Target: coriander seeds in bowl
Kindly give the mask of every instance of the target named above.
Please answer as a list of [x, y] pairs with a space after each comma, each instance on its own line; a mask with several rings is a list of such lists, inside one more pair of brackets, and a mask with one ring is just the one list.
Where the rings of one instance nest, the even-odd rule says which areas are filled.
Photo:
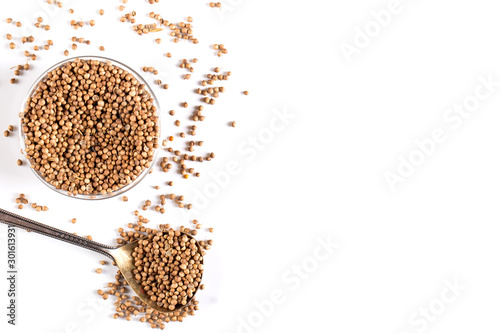
[[122, 194], [142, 180], [152, 167], [160, 134], [159, 106], [157, 100], [149, 86], [136, 72], [124, 65], [113, 60], [100, 57], [80, 57], [70, 59], [55, 65], [44, 73], [31, 88], [21, 113], [21, 140], [26, 157], [35, 175], [51, 188], [60, 193], [83, 199], [102, 199]]

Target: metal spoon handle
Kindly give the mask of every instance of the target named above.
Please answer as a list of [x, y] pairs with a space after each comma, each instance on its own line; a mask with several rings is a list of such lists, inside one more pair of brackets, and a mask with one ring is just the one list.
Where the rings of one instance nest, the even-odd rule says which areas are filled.
[[12, 226], [34, 232], [75, 245], [100, 253], [114, 260], [113, 256], [111, 255], [110, 251], [116, 248], [92, 241], [55, 228], [26, 218], [10, 212], [0, 209], [0, 222]]

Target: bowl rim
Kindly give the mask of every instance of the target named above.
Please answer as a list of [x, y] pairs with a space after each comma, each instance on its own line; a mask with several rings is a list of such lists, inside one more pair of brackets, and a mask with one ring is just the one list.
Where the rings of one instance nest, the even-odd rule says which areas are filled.
[[73, 194], [68, 191], [59, 189], [47, 182], [41, 174], [33, 168], [31, 160], [26, 154], [26, 148], [25, 137], [23, 129], [23, 118], [27, 102], [39, 85], [46, 77], [48, 73], [62, 66], [75, 60], [96, 60], [114, 65], [129, 72], [142, 84], [144, 84], [146, 89], [150, 94], [153, 100], [153, 105], [157, 107], [158, 127], [158, 133], [157, 137], [159, 141], [161, 137], [161, 113], [160, 104], [153, 90], [146, 80], [135, 70], [120, 61], [111, 58], [100, 56], [87, 55], [85, 56], [77, 56], [65, 59], [53, 65], [43, 72], [32, 84], [23, 100], [21, 106], [21, 110], [19, 114], [19, 138], [21, 146], [21, 151], [34, 175], [44, 184], [49, 188], [54, 191], [68, 197], [84, 200], [99, 200], [108, 199], [123, 194], [138, 185], [151, 171], [155, 163], [158, 153], [159, 148], [154, 148], [153, 158], [149, 167], [145, 169], [129, 184], [109, 193], [103, 194]]

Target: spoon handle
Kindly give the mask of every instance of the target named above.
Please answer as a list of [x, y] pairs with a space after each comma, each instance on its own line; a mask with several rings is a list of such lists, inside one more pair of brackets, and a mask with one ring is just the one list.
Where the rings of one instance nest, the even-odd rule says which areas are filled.
[[0, 222], [12, 226], [30, 231], [36, 232], [45, 236], [51, 237], [72, 244], [97, 252], [106, 256], [114, 260], [114, 259], [110, 251], [116, 248], [92, 241], [55, 228], [20, 216], [16, 214], [0, 209]]

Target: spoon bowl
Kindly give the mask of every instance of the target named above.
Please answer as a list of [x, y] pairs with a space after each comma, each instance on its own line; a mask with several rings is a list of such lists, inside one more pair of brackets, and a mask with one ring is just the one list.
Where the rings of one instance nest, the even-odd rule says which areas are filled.
[[[175, 310], [169, 310], [163, 307], [158, 306], [156, 302], [152, 301], [142, 287], [135, 278], [133, 272], [135, 268], [134, 263], [134, 259], [132, 255], [139, 241], [135, 241], [122, 246], [118, 247], [109, 251], [122, 275], [123, 275], [128, 284], [134, 291], [142, 301], [155, 310], [164, 313], [170, 313], [179, 310], [186, 305], [177, 304]], [[203, 258], [200, 246], [197, 243], [198, 252], [202, 258], [201, 262], [203, 265]], [[188, 234], [184, 234], [191, 239], [195, 238]], [[189, 304], [192, 298], [189, 298], [186, 304]], [[199, 285], [198, 285], [193, 295], [197, 292]]]

